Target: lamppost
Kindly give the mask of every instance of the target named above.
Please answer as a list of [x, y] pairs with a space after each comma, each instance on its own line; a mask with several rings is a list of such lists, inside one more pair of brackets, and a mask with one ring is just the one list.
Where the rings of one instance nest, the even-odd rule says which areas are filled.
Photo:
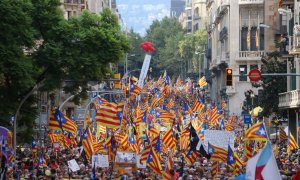
[[202, 55], [204, 58], [205, 52], [204, 54], [204, 49], [202, 53], [201, 53], [197, 51], [196, 50], [195, 54], [200, 56], [198, 56], [198, 62], [199, 66], [198, 66], [199, 80], [201, 77], [201, 72], [202, 62], [201, 64], [202, 57], [201, 59]]

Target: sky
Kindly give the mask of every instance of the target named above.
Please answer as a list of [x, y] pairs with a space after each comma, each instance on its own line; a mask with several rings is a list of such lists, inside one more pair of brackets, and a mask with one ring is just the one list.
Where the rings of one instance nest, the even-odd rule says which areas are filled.
[[133, 29], [134, 31], [142, 35], [143, 36], [145, 35], [146, 31], [155, 19], [161, 20], [164, 16], [169, 16], [170, 12], [170, 0], [117, 0], [117, 7], [122, 17], [123, 21], [127, 28], [128, 29], [134, 28]]

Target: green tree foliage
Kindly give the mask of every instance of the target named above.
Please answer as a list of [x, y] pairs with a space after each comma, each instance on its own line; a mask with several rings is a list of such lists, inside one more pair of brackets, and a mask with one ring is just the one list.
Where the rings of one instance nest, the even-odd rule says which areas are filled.
[[[139, 69], [143, 68], [142, 67], [145, 54], [144, 50], [139, 47], [140, 45], [144, 40], [144, 38], [142, 37], [137, 33], [132, 30], [134, 29], [132, 29], [127, 33], [127, 37], [129, 41], [130, 45], [130, 49], [127, 55], [128, 65], [128, 71], [131, 71], [130, 75], [138, 77], [140, 72]], [[124, 61], [120, 63], [119, 68], [119, 72], [123, 72], [121, 73], [124, 74]]]
[[[262, 84], [258, 85], [263, 88], [262, 94], [259, 97], [258, 103], [263, 109], [262, 115], [264, 116], [268, 116], [273, 113], [274, 113], [280, 116], [282, 115], [282, 111], [280, 111], [278, 107], [279, 101], [278, 94], [284, 92], [286, 92], [286, 83], [287, 79], [286, 76], [262, 76], [261, 81], [262, 79]], [[279, 57], [280, 57], [280, 53], [277, 51], [273, 51], [275, 52], [268, 53], [266, 57], [262, 57], [263, 66], [262, 64], [261, 72], [264, 73], [286, 73], [286, 61], [281, 61]]]
[[203, 58], [204, 56], [200, 54], [203, 53], [205, 48], [206, 36], [206, 31], [205, 29], [201, 29], [192, 34], [188, 34], [184, 36], [183, 41], [182, 39], [179, 43], [179, 51], [181, 56], [184, 61], [189, 61], [192, 63], [194, 72], [198, 72], [199, 68], [199, 62], [200, 60], [203, 65]]
[[[0, 14], [1, 18], [0, 25], [0, 117], [0, 125], [9, 126], [10, 117], [15, 114], [17, 108], [23, 98], [38, 84], [41, 91], [51, 92], [61, 86], [62, 81], [69, 80], [68, 86], [63, 86], [64, 90], [72, 94], [78, 93], [81, 88], [81, 92], [77, 97], [86, 97], [87, 82], [91, 80], [96, 81], [100, 81], [109, 70], [108, 63], [117, 63], [123, 58], [125, 53], [129, 48], [127, 39], [123, 32], [121, 32], [117, 17], [109, 9], [105, 9], [100, 15], [84, 12], [80, 17], [69, 20], [65, 20], [62, 15], [59, 5], [59, 0], [22, 0], [18, 1], [2, 0], [0, 3]], [[36, 104], [37, 100], [34, 96], [30, 96], [25, 102], [20, 111], [20, 115], [18, 119], [19, 130], [18, 139], [22, 137], [25, 140], [29, 140], [32, 133], [32, 129], [36, 115]], [[23, 53], [25, 48], [31, 53]]]
[[[147, 31], [147, 33], [145, 39], [152, 42], [153, 43], [156, 50], [154, 54], [152, 59], [151, 66], [153, 70], [153, 76], [157, 76], [161, 75], [164, 71], [166, 67], [171, 66], [174, 64], [169, 64], [169, 62], [175, 59], [180, 60], [178, 56], [177, 58], [176, 51], [180, 50], [179, 49], [176, 45], [177, 44], [178, 45], [179, 40], [183, 33], [183, 30], [180, 24], [176, 18], [172, 18], [166, 17], [159, 21], [157, 20], [152, 23]], [[171, 53], [172, 54], [172, 50], [174, 53], [174, 57], [170, 57]]]

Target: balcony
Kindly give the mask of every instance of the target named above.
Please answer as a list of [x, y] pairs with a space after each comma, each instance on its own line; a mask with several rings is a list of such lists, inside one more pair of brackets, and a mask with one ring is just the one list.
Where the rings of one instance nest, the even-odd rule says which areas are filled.
[[64, 0], [64, 4], [76, 5], [81, 4], [79, 5], [84, 5], [84, 0]]
[[289, 54], [296, 55], [296, 54], [300, 54], [300, 36], [290, 36], [289, 46], [288, 48]]
[[252, 5], [257, 4], [263, 4], [264, 2], [264, 0], [239, 0], [239, 4], [242, 5], [251, 5], [254, 4]]
[[240, 51], [238, 52], [237, 61], [260, 61], [262, 56], [263, 56], [267, 53], [264, 51]]
[[291, 91], [282, 93], [279, 94], [279, 103], [278, 107], [283, 109], [286, 108], [291, 108], [300, 107], [300, 90], [295, 90]]

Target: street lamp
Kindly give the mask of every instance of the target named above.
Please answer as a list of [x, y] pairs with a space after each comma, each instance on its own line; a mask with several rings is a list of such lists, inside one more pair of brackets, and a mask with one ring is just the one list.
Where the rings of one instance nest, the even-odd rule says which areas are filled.
[[199, 80], [201, 77], [201, 63], [202, 65], [201, 60], [202, 59], [201, 56], [204, 56], [205, 52], [204, 54], [204, 50], [202, 53], [196, 51], [195, 54], [198, 55], [199, 53], [199, 58], [198, 63], [199, 61], [199, 68], [198, 66], [199, 70], [198, 68], [199, 74]]

